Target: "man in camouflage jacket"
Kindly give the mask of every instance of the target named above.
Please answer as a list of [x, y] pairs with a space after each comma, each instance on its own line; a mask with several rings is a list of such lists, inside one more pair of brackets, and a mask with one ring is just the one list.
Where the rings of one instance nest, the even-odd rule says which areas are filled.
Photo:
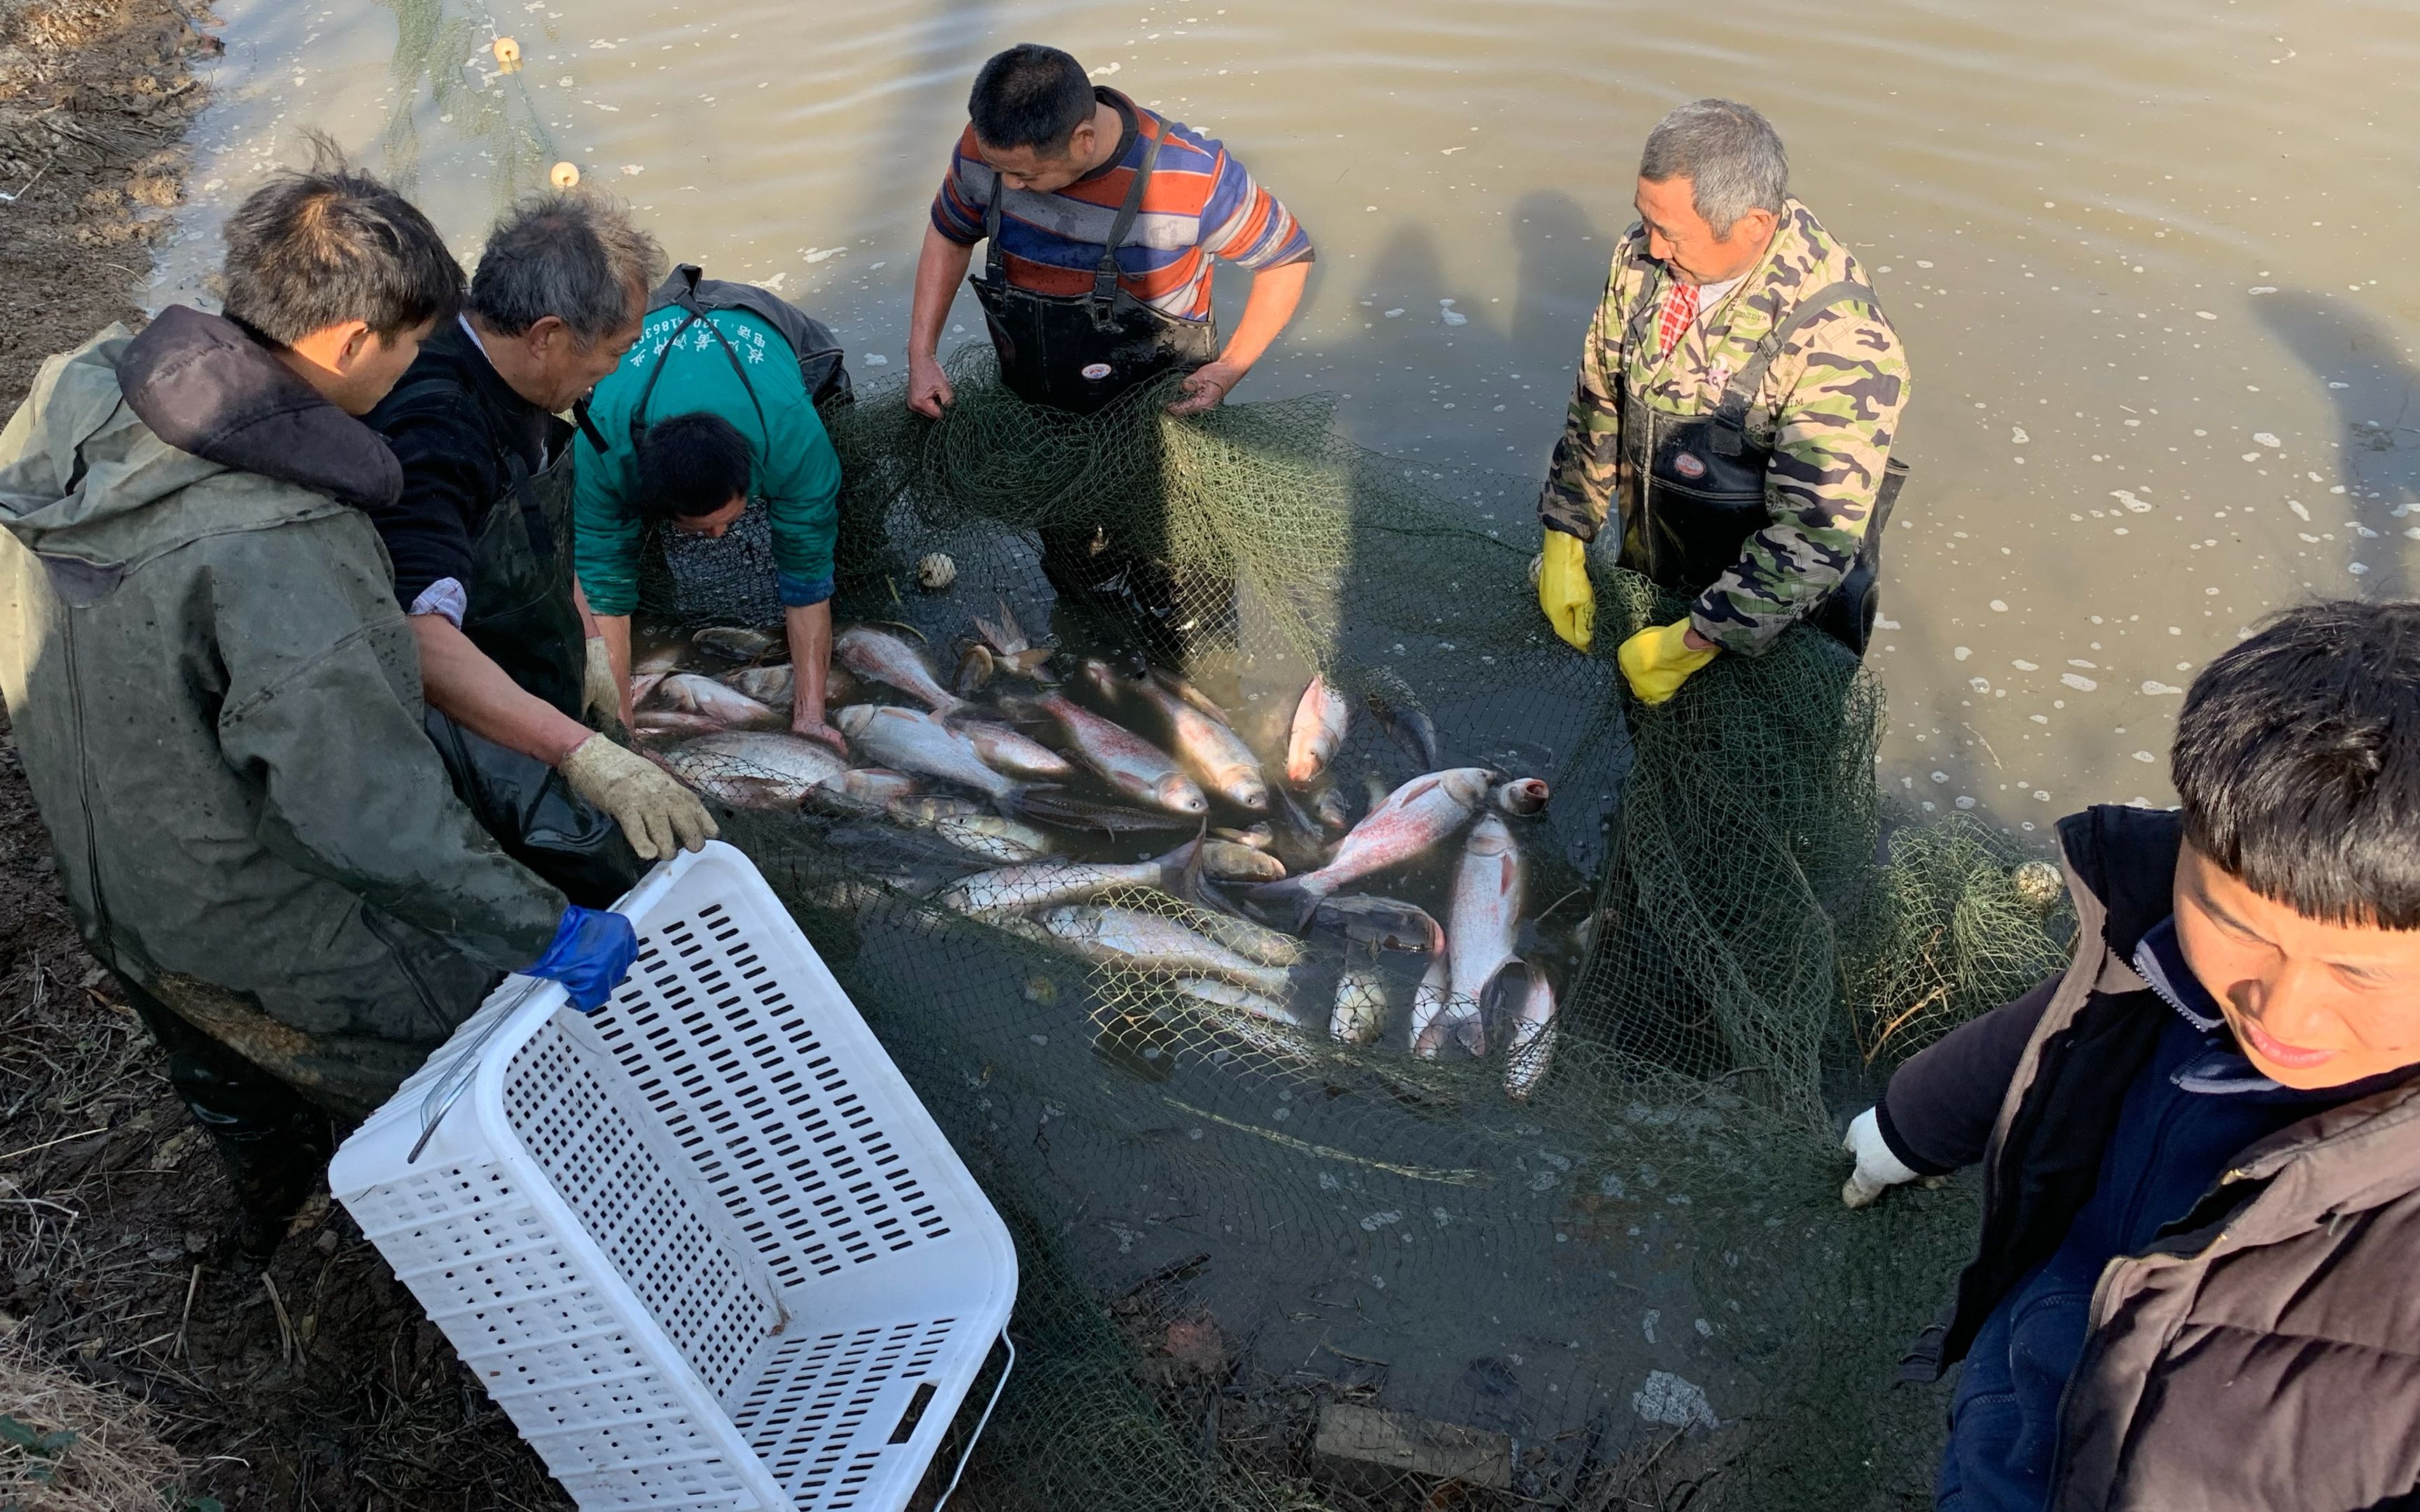
[[[1642, 215], [1616, 250], [1607, 288], [1586, 338], [1577, 384], [1539, 507], [1548, 544], [1541, 601], [1561, 635], [1585, 649], [1585, 571], [1584, 553], [1620, 496], [1623, 563], [1696, 596], [1688, 620], [1635, 636], [1661, 640], [1623, 654], [1624, 670], [1641, 699], [1658, 703], [1719, 650], [1758, 655], [1787, 626], [1817, 611], [1853, 572], [1881, 490], [1909, 378], [1903, 352], [1855, 260], [1786, 189], [1786, 161], [1770, 125], [1747, 106], [1710, 100], [1678, 109], [1649, 137], [1637, 201]], [[1738, 459], [1764, 464], [1748, 486], [1747, 510], [1722, 510], [1702, 501], [1721, 480], [1725, 397], [1733, 399]]]

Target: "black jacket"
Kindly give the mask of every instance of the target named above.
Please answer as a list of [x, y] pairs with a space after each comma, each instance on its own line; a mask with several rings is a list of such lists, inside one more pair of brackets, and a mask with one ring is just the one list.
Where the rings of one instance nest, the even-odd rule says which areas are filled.
[[366, 421], [385, 437], [403, 471], [401, 494], [392, 504], [368, 510], [394, 563], [397, 601], [407, 609], [431, 584], [451, 578], [468, 587], [472, 578], [472, 543], [487, 513], [510, 485], [510, 459], [516, 458], [534, 475], [562, 451], [570, 427], [512, 391], [457, 320], [447, 318], [424, 342], [418, 358]]

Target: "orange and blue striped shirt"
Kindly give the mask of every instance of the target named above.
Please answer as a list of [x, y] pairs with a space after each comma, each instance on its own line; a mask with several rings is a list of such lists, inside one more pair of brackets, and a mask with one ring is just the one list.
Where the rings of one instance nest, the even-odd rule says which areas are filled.
[[[1115, 161], [1059, 191], [1044, 193], [1009, 188], [1001, 204], [1001, 249], [1010, 284], [1044, 294], [1073, 295], [1088, 293], [1110, 230], [1142, 161], [1146, 131], [1166, 133], [1139, 212], [1117, 255], [1121, 286], [1130, 295], [1170, 317], [1199, 321], [1210, 317], [1213, 257], [1259, 270], [1313, 258], [1313, 248], [1298, 222], [1219, 142], [1140, 106], [1112, 90], [1097, 88], [1099, 99], [1130, 112], [1137, 124]], [[986, 211], [999, 185], [997, 174], [980, 159], [970, 126], [956, 144], [951, 168], [931, 208], [932, 224], [954, 242], [970, 246], [983, 239]]]

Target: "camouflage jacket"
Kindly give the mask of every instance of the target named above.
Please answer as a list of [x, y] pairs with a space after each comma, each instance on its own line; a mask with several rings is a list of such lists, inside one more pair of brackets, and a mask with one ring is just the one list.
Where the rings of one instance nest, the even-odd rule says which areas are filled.
[[[1766, 485], [1770, 524], [1744, 541], [1740, 559], [1697, 599], [1691, 618], [1699, 633], [1730, 650], [1756, 654], [1837, 584], [1854, 560], [1879, 487], [1910, 382], [1899, 338], [1879, 307], [1844, 302], [1810, 322], [1771, 363], [1749, 413], [1748, 439], [1773, 451]], [[1544, 525], [1592, 541], [1614, 496], [1621, 444], [1621, 386], [1657, 409], [1678, 416], [1711, 414], [1730, 379], [1748, 363], [1759, 343], [1792, 312], [1799, 298], [1838, 281], [1869, 282], [1854, 257], [1800, 202], [1791, 199], [1764, 259], [1682, 337], [1667, 359], [1654, 356], [1653, 321], [1669, 277], [1635, 224], [1617, 249], [1606, 291], [1587, 335], [1576, 385], [1539, 507]]]

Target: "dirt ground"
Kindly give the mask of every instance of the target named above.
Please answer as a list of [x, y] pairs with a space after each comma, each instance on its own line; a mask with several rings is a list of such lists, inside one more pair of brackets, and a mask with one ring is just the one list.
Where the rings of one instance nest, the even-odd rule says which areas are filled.
[[[380, 1260], [342, 1216], [315, 1202], [265, 1271], [236, 1252], [233, 1200], [207, 1138], [169, 1092], [157, 1048], [79, 944], [5, 718], [0, 718], [0, 1335], [27, 1357], [148, 1404], [153, 1424], [185, 1465], [170, 1507], [355, 1510], [567, 1506], [566, 1501]], [[215, 38], [170, 0], [0, 0], [0, 279], [18, 291], [0, 328], [0, 412], [13, 412], [43, 357], [73, 347], [113, 320], [140, 321], [134, 297], [184, 181], [180, 137], [206, 92], [191, 69], [220, 48]], [[0, 1501], [33, 1509], [97, 1504], [70, 1498], [77, 1449], [63, 1451], [53, 1490], [20, 1481], [22, 1453], [0, 1443]], [[94, 1438], [92, 1422], [36, 1425]], [[129, 1512], [158, 1512], [159, 1498], [124, 1502]]]

